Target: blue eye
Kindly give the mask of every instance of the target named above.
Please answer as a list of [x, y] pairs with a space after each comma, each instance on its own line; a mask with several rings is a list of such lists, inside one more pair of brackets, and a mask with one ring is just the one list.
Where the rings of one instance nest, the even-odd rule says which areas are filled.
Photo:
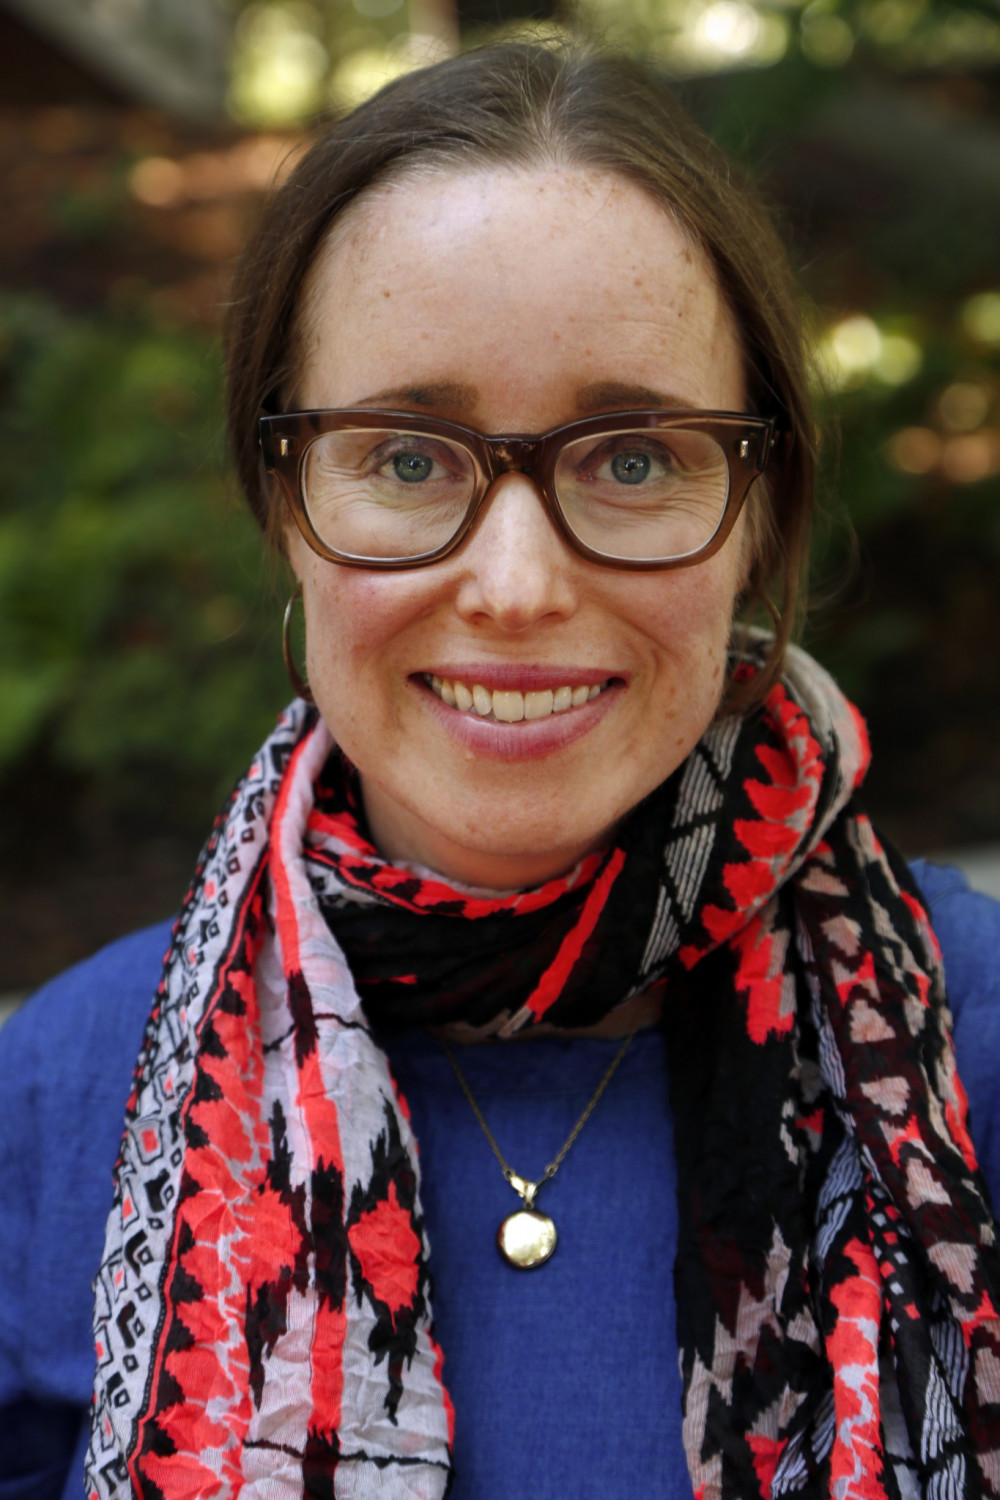
[[412, 451], [396, 453], [392, 459], [392, 466], [396, 477], [407, 483], [411, 483], [423, 481], [429, 477], [433, 468], [433, 461], [430, 456]]
[[651, 465], [648, 455], [633, 451], [620, 453], [613, 458], [610, 465], [612, 476], [621, 483], [634, 485], [641, 483], [649, 476]]

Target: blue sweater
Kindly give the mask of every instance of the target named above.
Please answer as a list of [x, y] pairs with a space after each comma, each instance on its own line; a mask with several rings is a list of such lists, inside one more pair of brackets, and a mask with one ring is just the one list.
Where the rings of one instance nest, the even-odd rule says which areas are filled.
[[[655, 1031], [639, 1034], [608, 1091], [541, 1201], [558, 1225], [561, 1243], [551, 1263], [534, 1273], [519, 1273], [502, 1263], [492, 1243], [498, 1223], [516, 1204], [437, 1044], [417, 1032], [391, 1046], [391, 1060], [410, 1106], [421, 1151], [424, 1205], [432, 1247], [437, 1332], [446, 1354], [445, 1375], [457, 1409], [453, 1500], [545, 1500], [642, 1495], [691, 1500], [682, 1447], [672, 1273], [676, 1237], [675, 1170], [662, 1041]], [[0, 1034], [0, 1500], [46, 1500], [81, 1496], [87, 1413], [93, 1375], [90, 1280], [99, 1262], [125, 1098], [169, 931], [165, 924], [121, 940], [44, 988]], [[1000, 905], [970, 892], [957, 872], [919, 867], [945, 955], [960, 1067], [971, 1100], [973, 1135], [994, 1196], [1000, 1195]], [[461, 1065], [509, 1161], [525, 1176], [537, 1175], [553, 1156], [591, 1095], [617, 1043], [539, 1038], [521, 1045], [464, 1049]], [[605, 1205], [622, 1202], [622, 1177], [630, 1188], [615, 1218]]]

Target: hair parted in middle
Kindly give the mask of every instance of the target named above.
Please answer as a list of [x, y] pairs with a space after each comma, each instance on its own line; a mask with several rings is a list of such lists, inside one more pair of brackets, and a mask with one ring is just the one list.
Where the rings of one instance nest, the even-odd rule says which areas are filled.
[[776, 418], [781, 435], [767, 483], [759, 482], [748, 503], [752, 556], [744, 600], [762, 605], [775, 623], [775, 640], [767, 671], [754, 681], [752, 698], [759, 698], [777, 673], [795, 622], [807, 549], [815, 466], [815, 436], [798, 292], [783, 247], [765, 211], [728, 158], [695, 126], [663, 79], [642, 63], [573, 43], [514, 42], [485, 47], [399, 77], [350, 113], [320, 127], [309, 150], [270, 200], [239, 264], [227, 326], [228, 424], [230, 442], [244, 491], [261, 526], [279, 543], [285, 520], [262, 465], [255, 424], [263, 409], [280, 410], [294, 397], [303, 291], [310, 269], [337, 221], [361, 197], [376, 187], [418, 172], [569, 166], [605, 169], [635, 183], [653, 197], [703, 253], [734, 319], [743, 354], [750, 412]]

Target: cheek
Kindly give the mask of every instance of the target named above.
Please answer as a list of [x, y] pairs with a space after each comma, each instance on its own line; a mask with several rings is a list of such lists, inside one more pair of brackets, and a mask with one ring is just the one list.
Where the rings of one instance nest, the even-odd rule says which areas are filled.
[[655, 579], [649, 574], [634, 597], [633, 619], [641, 622], [650, 649], [652, 669], [650, 692], [638, 734], [664, 735], [660, 744], [673, 759], [667, 770], [674, 769], [705, 731], [716, 714], [725, 689], [727, 655], [743, 552], [742, 543], [700, 566]]
[[654, 575], [645, 575], [643, 592], [635, 597], [633, 612], [637, 621], [642, 621], [662, 656], [684, 658], [693, 665], [692, 657], [724, 651], [730, 634], [736, 599], [743, 572], [745, 546], [734, 537], [731, 553], [729, 545], [715, 558], [694, 568], [678, 570], [652, 583]]
[[385, 582], [361, 571], [343, 568], [318, 560], [318, 567], [307, 569], [303, 578], [308, 652], [310, 660], [321, 670], [333, 659], [345, 668], [362, 660], [393, 637], [398, 629], [398, 613], [391, 592], [379, 586]]
[[302, 573], [306, 627], [306, 661], [309, 681], [320, 710], [336, 738], [347, 741], [350, 726], [368, 724], [376, 734], [391, 715], [394, 696], [404, 690], [412, 664], [404, 654], [411, 626], [421, 617], [421, 602], [416, 587], [403, 585], [399, 575], [369, 573], [328, 564], [317, 558], [316, 568], [307, 563]]

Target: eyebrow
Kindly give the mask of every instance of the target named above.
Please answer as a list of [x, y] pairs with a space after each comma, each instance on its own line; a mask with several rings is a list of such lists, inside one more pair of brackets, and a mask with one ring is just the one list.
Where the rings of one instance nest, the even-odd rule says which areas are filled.
[[410, 406], [432, 410], [447, 407], [454, 409], [470, 409], [474, 407], [478, 398], [478, 391], [474, 386], [453, 382], [444, 381], [387, 388], [367, 396], [355, 404], [360, 407]]
[[592, 383], [577, 392], [577, 406], [582, 414], [598, 413], [606, 410], [656, 408], [670, 409], [688, 407], [691, 403], [674, 394], [662, 392], [644, 385], [636, 385], [613, 381]]
[[[412, 407], [431, 411], [443, 408], [467, 412], [475, 410], [479, 397], [479, 390], [474, 386], [457, 382], [441, 381], [386, 388], [368, 395], [353, 405], [357, 407]], [[611, 380], [593, 383], [578, 389], [576, 396], [576, 408], [582, 416], [607, 411], [654, 408], [667, 410], [688, 408], [692, 403], [679, 396], [660, 391], [648, 386]]]

